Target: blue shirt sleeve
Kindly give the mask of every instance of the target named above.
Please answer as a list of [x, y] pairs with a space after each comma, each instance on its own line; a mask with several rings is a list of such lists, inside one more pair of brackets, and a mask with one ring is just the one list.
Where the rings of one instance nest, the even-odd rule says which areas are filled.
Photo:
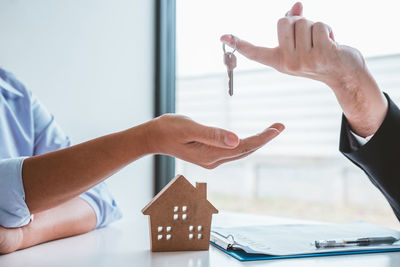
[[38, 155], [52, 151], [58, 150], [64, 148], [69, 147], [71, 144], [69, 137], [65, 135], [61, 128], [56, 122], [53, 115], [49, 113], [46, 109], [35, 96], [31, 96], [31, 107], [33, 119], [33, 125], [34, 123], [33, 132], [34, 138], [33, 155]]
[[[34, 126], [35, 138], [34, 153], [36, 155], [64, 148], [70, 146], [71, 143], [69, 138], [64, 133], [54, 119], [54, 118], [39, 101], [35, 96], [32, 96], [32, 110], [34, 118], [35, 128]], [[100, 228], [105, 226], [122, 217], [122, 214], [114, 199], [108, 189], [105, 183], [103, 182], [79, 196], [83, 199], [92, 207], [96, 215], [97, 221], [96, 228]]]
[[[19, 140], [14, 140], [14, 146], [9, 146], [9, 159], [1, 159], [8, 156], [0, 153], [0, 225], [7, 227], [19, 227], [28, 224], [31, 219], [31, 215], [25, 201], [25, 196], [22, 179], [22, 166], [25, 157], [37, 155], [65, 148], [71, 145], [70, 139], [65, 134], [59, 125], [55, 122], [54, 118], [31, 92], [26, 89], [15, 77], [8, 73], [0, 69], [0, 74], [2, 81], [3, 90], [7, 90], [6, 94], [14, 94], [23, 97], [23, 101], [15, 101], [11, 103], [13, 98], [5, 98], [1, 99], [5, 104], [3, 114], [0, 114], [6, 118], [12, 118], [13, 124], [4, 123], [5, 120], [0, 120], [0, 126], [10, 128], [2, 135], [2, 129], [0, 129], [0, 146], [9, 144], [10, 137], [21, 136]], [[97, 220], [96, 228], [102, 227], [122, 217], [121, 212], [115, 201], [104, 183], [101, 183], [79, 196], [89, 203], [95, 212]], [[27, 109], [30, 112], [20, 112]], [[17, 131], [21, 135], [14, 135]], [[0, 109], [2, 109], [1, 102], [0, 100]]]
[[122, 214], [116, 202], [113, 198], [109, 192], [107, 187], [105, 183], [101, 183], [94, 187], [83, 194], [79, 196], [88, 202], [91, 206], [95, 212], [97, 220], [96, 228], [100, 228], [106, 226], [111, 223], [121, 218]]
[[23, 157], [18, 157], [20, 158], [4, 159], [0, 160], [0, 225], [7, 228], [24, 226], [29, 223], [31, 219], [31, 215], [25, 201], [25, 195], [21, 176], [22, 172]]

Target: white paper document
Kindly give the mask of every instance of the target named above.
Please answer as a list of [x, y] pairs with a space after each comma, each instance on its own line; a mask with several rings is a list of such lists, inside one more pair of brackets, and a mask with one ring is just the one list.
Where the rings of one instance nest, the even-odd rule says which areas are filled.
[[400, 240], [390, 245], [351, 246], [350, 247], [324, 248], [315, 248], [315, 240], [346, 239], [354, 239], [370, 237], [384, 237], [391, 236], [395, 238], [400, 239], [400, 232], [398, 231], [374, 225], [362, 222], [357, 223], [339, 224], [300, 224], [278, 225], [249, 226], [241, 227], [213, 227], [211, 235], [211, 241], [226, 249], [228, 246], [232, 249], [242, 249], [248, 253], [257, 254], [262, 254], [274, 256], [280, 256], [306, 254], [326, 253], [368, 250], [400, 249]]

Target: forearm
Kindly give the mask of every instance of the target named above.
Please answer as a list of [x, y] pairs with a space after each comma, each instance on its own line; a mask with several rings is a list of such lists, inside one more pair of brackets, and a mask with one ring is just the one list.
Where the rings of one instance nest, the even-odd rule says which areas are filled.
[[353, 131], [363, 137], [373, 135], [378, 129], [382, 123], [386, 115], [388, 107], [387, 101], [382, 92], [379, 88], [374, 79], [367, 69], [363, 69], [342, 79], [337, 79], [336, 81], [328, 82], [327, 83], [333, 90], [340, 105]]
[[133, 161], [147, 154], [147, 124], [143, 124], [136, 127], [120, 132], [101, 137], [87, 142], [54, 152], [28, 158], [24, 162], [22, 170], [22, 174], [25, 193], [25, 199], [31, 213], [37, 213], [59, 205], [79, 195], [95, 185], [99, 183]]
[[18, 249], [21, 249], [29, 247], [49, 241], [72, 236], [85, 233], [93, 230], [96, 225], [96, 216], [93, 210], [86, 201], [78, 197], [76, 197], [58, 206], [42, 212], [36, 213], [33, 221], [26, 226], [22, 227], [22, 242]]

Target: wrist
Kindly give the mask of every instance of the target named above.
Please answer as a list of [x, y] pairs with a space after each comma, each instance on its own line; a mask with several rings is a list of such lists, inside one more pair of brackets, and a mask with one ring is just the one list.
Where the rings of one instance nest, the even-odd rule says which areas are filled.
[[23, 249], [31, 246], [35, 244], [34, 239], [33, 241], [32, 231], [29, 230], [31, 229], [30, 225], [32, 222], [31, 223], [27, 225], [20, 228], [19, 228], [21, 232], [21, 240], [20, 247], [17, 249]]
[[134, 157], [137, 158], [148, 155], [154, 153], [153, 142], [154, 144], [154, 138], [152, 132], [153, 125], [152, 120], [147, 122], [131, 128], [125, 131], [129, 139], [128, 145], [130, 144], [128, 151], [134, 151]]
[[335, 82], [328, 84], [333, 90], [346, 118], [354, 132], [363, 137], [373, 135], [378, 130], [386, 115], [388, 106], [387, 99], [383, 94], [372, 76], [367, 69], [355, 72], [351, 75], [344, 75]]
[[162, 115], [151, 120], [146, 123], [146, 138], [145, 136], [147, 150], [149, 154], [166, 154], [166, 150], [168, 150], [163, 147], [166, 143], [164, 140], [164, 135], [165, 129], [163, 121], [164, 116], [168, 116], [166, 115]]
[[328, 77], [323, 82], [331, 88], [339, 100], [344, 99], [348, 99], [350, 95], [353, 98], [358, 96], [359, 91], [371, 87], [377, 87], [375, 82], [368, 70], [365, 66], [360, 67], [348, 70], [345, 68], [336, 67], [341, 70], [334, 73]]

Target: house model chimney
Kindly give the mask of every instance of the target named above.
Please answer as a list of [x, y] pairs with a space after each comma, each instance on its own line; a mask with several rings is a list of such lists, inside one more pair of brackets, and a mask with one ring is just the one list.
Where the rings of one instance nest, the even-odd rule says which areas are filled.
[[198, 192], [200, 198], [203, 199], [207, 199], [207, 185], [206, 183], [202, 183], [196, 182], [196, 188]]

